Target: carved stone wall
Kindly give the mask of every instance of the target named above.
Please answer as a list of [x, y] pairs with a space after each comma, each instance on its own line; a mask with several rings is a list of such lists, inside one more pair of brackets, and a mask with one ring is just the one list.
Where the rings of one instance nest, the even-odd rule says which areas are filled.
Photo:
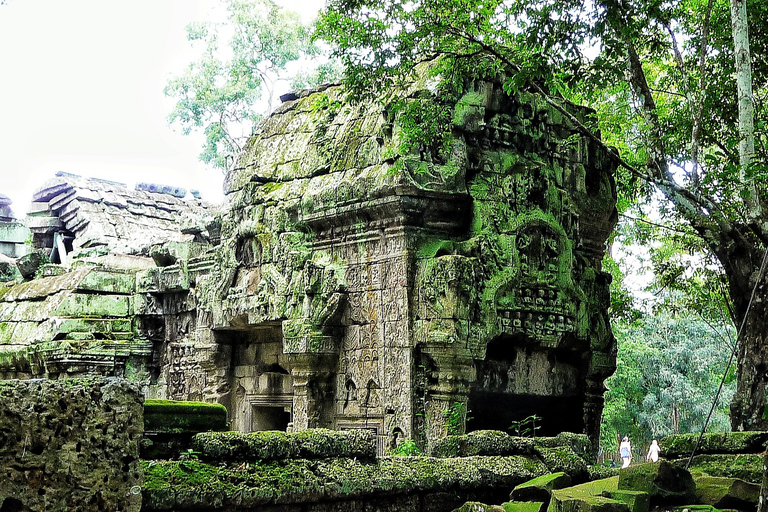
[[[609, 276], [600, 269], [606, 241], [616, 222], [613, 164], [598, 145], [579, 134], [569, 120], [535, 94], [522, 90], [510, 96], [501, 86], [505, 78], [479, 71], [459, 82], [444, 83], [424, 67], [399, 103], [346, 103], [341, 88], [333, 86], [294, 95], [261, 124], [225, 181], [226, 207], [218, 220], [206, 220], [206, 238], [148, 249], [158, 267], [136, 271], [130, 304], [133, 337], [153, 347], [130, 371], [151, 397], [219, 402], [228, 408], [232, 427], [245, 431], [270, 428], [300, 430], [316, 427], [369, 430], [375, 433], [380, 453], [409, 437], [424, 445], [465, 429], [504, 429], [530, 415], [539, 415], [540, 435], [569, 430], [597, 439], [605, 379], [614, 371], [616, 346], [607, 318]], [[591, 111], [573, 105], [569, 112], [586, 123]]]

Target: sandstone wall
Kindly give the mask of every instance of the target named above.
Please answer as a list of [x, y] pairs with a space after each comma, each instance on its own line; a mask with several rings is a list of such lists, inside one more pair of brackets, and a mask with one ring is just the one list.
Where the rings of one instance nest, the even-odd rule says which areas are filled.
[[57, 512], [69, 510], [138, 512], [141, 507], [142, 468], [139, 463], [139, 444], [143, 431], [142, 399], [138, 390], [133, 384], [121, 379], [71, 379], [58, 381], [40, 380], [14, 381], [0, 381], [0, 510]]

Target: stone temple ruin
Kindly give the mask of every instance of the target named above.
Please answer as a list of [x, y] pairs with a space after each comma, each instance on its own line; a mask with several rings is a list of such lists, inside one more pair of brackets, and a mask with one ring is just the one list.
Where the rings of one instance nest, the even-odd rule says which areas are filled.
[[[225, 404], [233, 430], [365, 429], [375, 433], [379, 453], [407, 438], [430, 444], [451, 429], [508, 429], [512, 423], [537, 414], [542, 436], [570, 430], [597, 438], [606, 378], [615, 370], [616, 345], [607, 319], [609, 275], [600, 269], [607, 239], [616, 222], [616, 193], [609, 156], [595, 143], [580, 135], [564, 116], [532, 92], [505, 93], [498, 77], [468, 79], [459, 93], [437, 93], [431, 79], [416, 80], [401, 106], [346, 102], [336, 86], [292, 95], [259, 128], [225, 181], [226, 202], [221, 211], [156, 190], [129, 191], [122, 186], [63, 174], [37, 192], [30, 221], [34, 244], [64, 264], [40, 266], [36, 278], [0, 283], [0, 378], [66, 377], [92, 374], [121, 375], [139, 383], [146, 397], [207, 401]], [[421, 112], [437, 112], [447, 119], [442, 148], [414, 138], [412, 126], [427, 122]], [[592, 112], [574, 105], [570, 113], [587, 122]]]

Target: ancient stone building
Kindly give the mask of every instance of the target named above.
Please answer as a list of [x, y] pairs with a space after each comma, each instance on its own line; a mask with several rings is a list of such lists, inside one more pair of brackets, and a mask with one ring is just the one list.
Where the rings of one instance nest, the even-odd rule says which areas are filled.
[[[132, 341], [151, 348], [151, 355], [120, 370], [142, 382], [147, 397], [215, 401], [225, 405], [236, 430], [330, 428], [372, 430], [382, 451], [405, 437], [425, 442], [464, 428], [464, 412], [469, 410], [468, 429], [503, 429], [535, 413], [543, 435], [567, 430], [597, 437], [605, 379], [614, 371], [616, 346], [607, 319], [609, 276], [600, 269], [606, 241], [616, 222], [616, 195], [610, 159], [597, 144], [579, 135], [569, 121], [537, 95], [523, 91], [509, 96], [497, 77], [474, 77], [457, 90], [426, 76], [412, 85], [403, 103], [346, 103], [338, 86], [292, 96], [261, 125], [225, 181], [226, 203], [220, 218], [220, 236], [199, 237], [195, 252], [160, 245], [146, 250], [157, 266], [135, 271], [135, 286], [129, 294]], [[11, 325], [7, 311], [15, 309], [24, 297], [0, 293], [0, 327]], [[27, 348], [23, 356], [0, 358], [0, 370], [8, 374], [35, 350]], [[585, 122], [592, 113], [574, 106], [570, 113]]]
[[16, 219], [10, 206], [13, 202], [6, 196], [0, 193], [0, 261], [4, 261], [4, 257], [15, 258], [25, 255], [27, 249], [25, 243], [29, 237], [30, 232], [23, 223]]

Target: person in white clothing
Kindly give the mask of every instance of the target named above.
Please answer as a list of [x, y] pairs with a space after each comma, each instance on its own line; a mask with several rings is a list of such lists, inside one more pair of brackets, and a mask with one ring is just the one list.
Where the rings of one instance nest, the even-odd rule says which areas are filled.
[[623, 461], [622, 468], [626, 468], [630, 465], [631, 459], [631, 445], [629, 441], [628, 437], [625, 436], [622, 440], [619, 447], [620, 455]]
[[647, 460], [655, 463], [659, 460], [660, 447], [655, 439], [651, 443], [647, 456]]

